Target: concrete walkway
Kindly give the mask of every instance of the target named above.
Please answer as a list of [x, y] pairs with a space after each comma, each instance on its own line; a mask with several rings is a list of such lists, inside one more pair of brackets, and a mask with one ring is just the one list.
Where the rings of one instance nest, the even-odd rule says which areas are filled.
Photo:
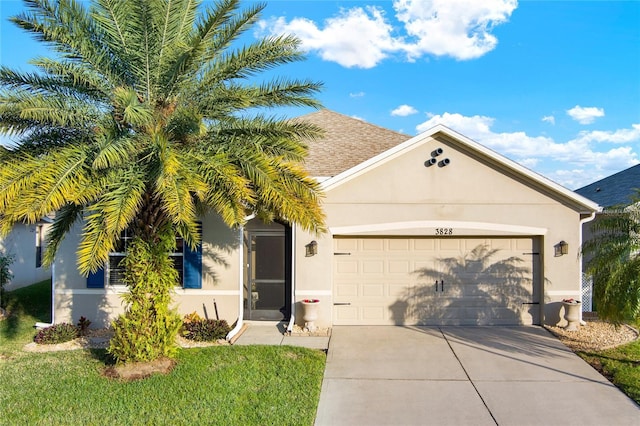
[[303, 336], [289, 335], [284, 334], [288, 323], [283, 322], [263, 321], [244, 321], [248, 326], [233, 344], [238, 345], [281, 345], [298, 346], [313, 349], [326, 350], [329, 346], [329, 337]]
[[333, 327], [316, 421], [316, 425], [621, 425], [640, 425], [640, 408], [631, 400], [541, 327]]

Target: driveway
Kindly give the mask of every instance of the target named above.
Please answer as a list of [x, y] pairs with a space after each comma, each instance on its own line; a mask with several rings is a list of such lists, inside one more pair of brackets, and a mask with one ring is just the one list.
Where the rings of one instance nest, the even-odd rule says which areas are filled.
[[640, 407], [541, 327], [370, 327], [338, 326], [333, 328], [315, 425], [609, 425], [640, 425]]

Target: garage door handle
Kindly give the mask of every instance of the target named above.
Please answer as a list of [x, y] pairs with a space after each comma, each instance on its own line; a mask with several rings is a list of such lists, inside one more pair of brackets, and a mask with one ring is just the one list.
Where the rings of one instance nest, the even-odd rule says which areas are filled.
[[335, 306], [344, 306], [351, 305], [351, 303], [349, 302], [336, 302], [332, 304]]

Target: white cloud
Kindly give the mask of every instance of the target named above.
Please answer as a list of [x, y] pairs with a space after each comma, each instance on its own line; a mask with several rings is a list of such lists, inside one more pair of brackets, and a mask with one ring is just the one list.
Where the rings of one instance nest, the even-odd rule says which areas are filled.
[[587, 143], [591, 142], [612, 143], [620, 144], [640, 141], [640, 124], [633, 124], [630, 129], [621, 129], [614, 131], [584, 131], [579, 133], [577, 140]]
[[305, 50], [317, 52], [325, 60], [335, 62], [345, 67], [372, 68], [391, 55], [400, 54], [413, 61], [425, 55], [447, 56], [460, 60], [475, 59], [494, 49], [498, 41], [491, 32], [493, 27], [507, 21], [517, 6], [516, 0], [413, 0], [395, 0], [392, 5], [396, 15], [392, 24], [380, 6], [355, 7], [341, 10], [337, 14], [320, 24], [306, 18], [294, 18], [288, 21], [283, 17], [273, 18], [268, 21], [260, 21], [258, 27], [262, 34], [280, 35], [285, 33], [298, 35]]
[[547, 136], [531, 136], [523, 132], [494, 132], [491, 128], [495, 122], [494, 118], [483, 116], [466, 116], [456, 113], [444, 113], [440, 115], [428, 114], [428, 119], [416, 127], [418, 131], [422, 132], [438, 124], [444, 125], [520, 163], [569, 188], [577, 188], [632, 166], [639, 162], [637, 147], [640, 140], [640, 124], [633, 124], [631, 128], [608, 131], [581, 132], [577, 137], [565, 142], [557, 142]]
[[404, 45], [410, 57], [416, 58], [426, 54], [430, 54], [438, 56], [450, 56], [460, 60], [464, 60], [477, 58], [494, 49], [498, 42], [497, 38], [490, 32], [494, 26], [508, 21], [511, 14], [517, 7], [516, 0], [395, 0], [393, 4], [397, 14], [397, 18], [404, 24], [406, 32], [415, 41]]
[[301, 39], [303, 49], [317, 51], [324, 60], [336, 62], [345, 67], [371, 68], [387, 57], [389, 53], [398, 49], [398, 43], [391, 36], [392, 28], [385, 20], [383, 10], [377, 7], [370, 6], [365, 8], [342, 9], [338, 15], [324, 21], [324, 28], [319, 28], [315, 22], [305, 18], [296, 18], [288, 22], [281, 17], [269, 22], [261, 21], [259, 26], [274, 36], [285, 33], [293, 33]]
[[470, 117], [455, 113], [445, 113], [441, 115], [427, 114], [430, 119], [420, 124], [416, 128], [419, 132], [423, 132], [439, 124], [444, 125], [472, 139], [476, 139], [490, 133], [490, 128], [494, 121], [493, 118], [478, 115]]
[[401, 117], [412, 115], [417, 113], [418, 111], [413, 107], [409, 105], [403, 104], [391, 111], [391, 115], [394, 116], [403, 116]]
[[365, 92], [364, 92], [360, 91], [362, 92], [351, 93], [350, 92], [349, 97], [354, 98], [358, 98], [363, 97], [365, 96]]
[[555, 125], [555, 117], [553, 116], [544, 116], [542, 119], [543, 122], [547, 122], [553, 125]]
[[581, 124], [590, 124], [594, 122], [596, 118], [605, 116], [604, 109], [595, 107], [582, 107], [576, 104], [576, 106], [566, 111], [569, 116], [573, 119]]

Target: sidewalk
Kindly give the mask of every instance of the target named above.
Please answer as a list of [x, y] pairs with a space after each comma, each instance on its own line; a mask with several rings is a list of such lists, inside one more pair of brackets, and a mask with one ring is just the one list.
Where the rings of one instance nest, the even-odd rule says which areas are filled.
[[311, 349], [328, 350], [329, 344], [330, 336], [312, 336], [292, 334], [287, 336], [286, 329], [287, 323], [283, 322], [255, 321], [244, 321], [248, 326], [235, 341], [233, 345], [283, 345], [303, 347]]

